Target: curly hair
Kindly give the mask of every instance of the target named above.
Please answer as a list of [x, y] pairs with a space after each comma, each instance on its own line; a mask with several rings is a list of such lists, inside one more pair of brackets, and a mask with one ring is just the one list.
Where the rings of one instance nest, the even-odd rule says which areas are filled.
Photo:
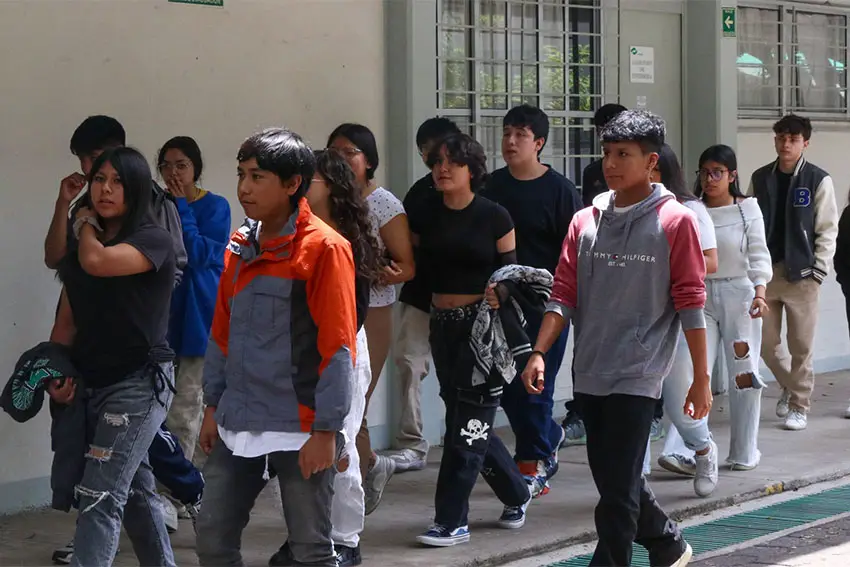
[[485, 151], [479, 142], [465, 133], [457, 133], [446, 136], [433, 146], [427, 158], [427, 165], [431, 170], [441, 159], [441, 153], [445, 150], [446, 156], [450, 162], [468, 167], [471, 175], [471, 187], [473, 192], [477, 192], [484, 187], [489, 177], [487, 169], [487, 159]]
[[362, 196], [353, 172], [344, 156], [336, 150], [329, 149], [316, 152], [316, 171], [327, 183], [329, 190], [329, 208], [331, 217], [341, 235], [351, 243], [353, 255], [358, 276], [364, 277], [374, 284], [380, 276], [384, 265], [380, 255], [378, 242], [371, 230], [368, 205]]

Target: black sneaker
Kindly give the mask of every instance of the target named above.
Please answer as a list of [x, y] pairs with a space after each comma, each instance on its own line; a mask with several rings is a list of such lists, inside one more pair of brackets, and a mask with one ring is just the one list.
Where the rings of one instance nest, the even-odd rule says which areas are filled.
[[285, 567], [295, 565], [295, 561], [287, 540], [279, 549], [276, 553], [271, 556], [268, 563], [270, 567]]
[[61, 565], [69, 565], [72, 560], [74, 552], [74, 542], [72, 539], [68, 544], [55, 550], [52, 555], [52, 560], [54, 564]]
[[357, 547], [351, 547], [340, 545], [335, 545], [335, 549], [337, 550], [337, 557], [338, 567], [350, 567], [362, 565], [362, 560], [359, 543]]
[[[359, 545], [355, 548], [348, 547], [339, 545], [334, 547], [337, 551], [337, 559], [339, 567], [344, 567], [361, 565], [362, 561]], [[287, 567], [297, 565], [287, 540], [269, 560], [269, 567]]]

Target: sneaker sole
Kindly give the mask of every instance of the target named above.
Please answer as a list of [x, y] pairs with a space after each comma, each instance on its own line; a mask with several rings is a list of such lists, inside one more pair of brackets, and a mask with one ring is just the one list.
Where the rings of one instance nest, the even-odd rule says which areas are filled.
[[470, 541], [470, 534], [464, 534], [466, 535], [447, 538], [434, 538], [426, 536], [417, 536], [417, 541], [423, 545], [430, 547], [451, 547], [460, 544], [466, 543]]
[[660, 458], [659, 457], [657, 464], [663, 469], [669, 472], [680, 475], [690, 477], [694, 477], [696, 473], [695, 469], [692, 471], [682, 468], [677, 465], [678, 461], [672, 461]]
[[757, 468], [758, 465], [744, 465], [737, 463], [729, 463], [729, 470], [735, 472], [744, 472], [751, 471]]
[[521, 520], [507, 521], [499, 520], [497, 523], [498, 527], [503, 529], [507, 529], [509, 530], [522, 528], [525, 525], [526, 521], [525, 515]]
[[686, 543], [686, 547], [685, 551], [682, 555], [671, 567], [685, 567], [689, 564], [691, 559], [692, 559], [693, 553], [692, 547]]

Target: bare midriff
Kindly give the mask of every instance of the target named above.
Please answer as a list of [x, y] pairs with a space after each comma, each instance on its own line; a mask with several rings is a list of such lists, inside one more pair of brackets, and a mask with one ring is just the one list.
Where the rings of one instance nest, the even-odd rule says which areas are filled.
[[484, 295], [482, 294], [433, 294], [432, 299], [433, 305], [438, 309], [451, 309], [479, 303], [483, 299]]

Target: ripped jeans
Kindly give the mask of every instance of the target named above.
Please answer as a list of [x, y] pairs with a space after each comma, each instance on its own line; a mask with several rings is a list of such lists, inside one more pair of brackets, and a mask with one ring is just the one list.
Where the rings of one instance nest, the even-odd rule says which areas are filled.
[[113, 385], [88, 391], [87, 416], [90, 444], [82, 480], [76, 489], [80, 509], [74, 538], [75, 548], [71, 565], [90, 567], [112, 565], [117, 552], [122, 523], [127, 532], [141, 566], [176, 566], [147, 452], [165, 419], [173, 395], [165, 380], [174, 385], [173, 363], [159, 364], [162, 373], [155, 374], [150, 366]]
[[[721, 350], [724, 352], [729, 382], [729, 396], [731, 427], [730, 451], [726, 460], [728, 464], [750, 468], [759, 465], [761, 454], [757, 447], [762, 390], [766, 387], [759, 373], [761, 341], [761, 319], [751, 319], [749, 312], [754, 296], [754, 287], [747, 277], [706, 280], [707, 299], [705, 308], [708, 368], [713, 368]], [[693, 457], [693, 450], [704, 449], [704, 435], [707, 431], [707, 422], [703, 430], [702, 420], [696, 422], [686, 417], [689, 422], [685, 427], [672, 420], [674, 407], [667, 407], [671, 419], [678, 427], [680, 436], [673, 428], [668, 433], [663, 454], [679, 454], [686, 457]], [[665, 407], [668, 394], [668, 380], [671, 386], [678, 383], [674, 401], [681, 415], [687, 388], [673, 373], [692, 375], [692, 367], [674, 367], [664, 382]], [[690, 357], [680, 352], [683, 348], [687, 354], [687, 345], [682, 338], [677, 349], [677, 360], [685, 357], [690, 364]], [[694, 432], [704, 432], [695, 437]]]

